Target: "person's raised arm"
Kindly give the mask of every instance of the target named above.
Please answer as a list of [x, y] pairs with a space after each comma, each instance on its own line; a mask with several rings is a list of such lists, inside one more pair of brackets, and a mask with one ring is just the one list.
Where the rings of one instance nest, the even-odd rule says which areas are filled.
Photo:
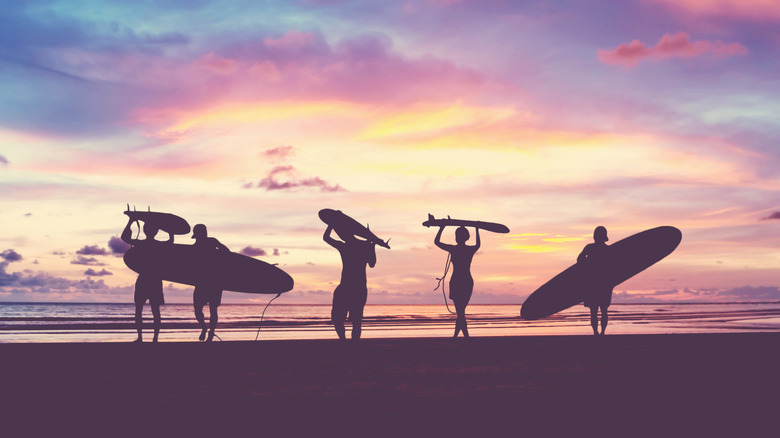
[[475, 251], [479, 249], [481, 245], [481, 241], [480, 237], [479, 228], [477, 227], [475, 227], [476, 237], [476, 242], [474, 248]]
[[374, 267], [376, 263], [376, 257], [375, 244], [370, 242], [368, 244], [368, 251], [369, 253], [367, 262], [370, 268], [374, 268]]
[[438, 247], [442, 249], [447, 250], [448, 250], [449, 245], [443, 244], [441, 241], [441, 237], [445, 226], [440, 226], [436, 236], [435, 235], [434, 244]]
[[132, 245], [137, 244], [138, 240], [132, 238], [132, 229], [131, 227], [133, 222], [138, 222], [129, 217], [127, 224], [122, 233], [120, 237], [124, 242]]
[[326, 229], [323, 235], [323, 240], [327, 243], [335, 248], [338, 247], [338, 246], [340, 242], [336, 240], [331, 237], [331, 233], [333, 229], [332, 226], [329, 225]]

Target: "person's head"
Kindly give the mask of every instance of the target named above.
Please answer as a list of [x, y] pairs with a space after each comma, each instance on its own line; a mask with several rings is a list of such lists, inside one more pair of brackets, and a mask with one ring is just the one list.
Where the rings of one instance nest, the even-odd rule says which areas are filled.
[[207, 229], [205, 225], [203, 224], [198, 224], [193, 227], [193, 233], [192, 237], [193, 239], [206, 238], [207, 236]]
[[143, 227], [144, 235], [145, 233], [147, 239], [152, 240], [154, 239], [159, 230], [158, 227], [149, 223], [144, 223]]
[[607, 229], [603, 226], [599, 226], [597, 227], [596, 227], [593, 234], [593, 238], [595, 242], [599, 243], [603, 243], [609, 240], [607, 234]]
[[460, 244], [464, 244], [470, 238], [470, 234], [469, 232], [465, 227], [461, 226], [456, 229], [455, 233], [455, 237], [456, 243]]

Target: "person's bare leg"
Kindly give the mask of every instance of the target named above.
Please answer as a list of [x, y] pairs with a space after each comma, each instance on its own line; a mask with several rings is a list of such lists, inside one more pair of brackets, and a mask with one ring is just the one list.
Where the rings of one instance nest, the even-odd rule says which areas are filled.
[[215, 303], [209, 302], [210, 314], [210, 329], [208, 335], [207, 341], [209, 342], [213, 341], [218, 320], [218, 307]]
[[463, 332], [464, 337], [469, 337], [466, 320], [465, 310], [467, 303], [460, 300], [454, 302], [456, 310], [456, 326], [455, 333], [453, 337], [457, 337], [460, 332]]
[[207, 327], [205, 321], [205, 317], [203, 311], [203, 306], [205, 305], [199, 303], [194, 305], [194, 310], [196, 319], [200, 326], [202, 330], [199, 338], [200, 342], [205, 340], [207, 331]]
[[161, 321], [160, 304], [152, 304], [151, 309], [153, 314], [154, 322], [154, 331], [153, 342], [158, 342], [158, 339], [161, 325]]
[[606, 306], [601, 306], [601, 334], [604, 335], [608, 322], [608, 307]]
[[361, 336], [362, 330], [362, 318], [354, 318], [356, 319], [352, 319], [352, 324], [351, 339], [354, 340], [359, 340]]
[[595, 336], [599, 334], [598, 329], [598, 307], [593, 306], [595, 307], [590, 307], [591, 317], [591, 325]]
[[133, 342], [143, 342], [142, 337], [142, 328], [143, 322], [142, 313], [144, 305], [142, 302], [141, 304], [135, 303], [135, 323], [137, 331], [137, 339]]

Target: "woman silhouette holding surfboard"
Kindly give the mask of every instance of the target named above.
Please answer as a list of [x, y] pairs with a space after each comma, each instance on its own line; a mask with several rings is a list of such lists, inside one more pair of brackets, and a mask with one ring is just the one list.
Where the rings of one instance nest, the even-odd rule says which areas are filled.
[[605, 270], [607, 269], [606, 262], [606, 256], [610, 247], [605, 242], [609, 240], [607, 234], [607, 229], [602, 226], [598, 226], [594, 231], [593, 235], [594, 243], [586, 245], [577, 258], [577, 263], [583, 263], [588, 265], [589, 279], [588, 284], [592, 285], [584, 302], [584, 306], [590, 308], [591, 318], [591, 325], [595, 336], [599, 335], [598, 326], [598, 309], [601, 308], [601, 335], [605, 335], [605, 331], [608, 321], [608, 308], [611, 303], [613, 289], [604, 279]]
[[340, 340], [346, 340], [345, 329], [345, 322], [348, 315], [352, 325], [351, 339], [359, 341], [361, 334], [363, 313], [367, 298], [367, 288], [366, 265], [372, 268], [376, 265], [375, 243], [369, 241], [357, 239], [354, 235], [336, 230], [337, 235], [344, 241], [337, 240], [330, 236], [334, 228], [329, 224], [323, 236], [324, 241], [339, 251], [342, 261], [342, 270], [340, 283], [334, 291], [331, 319]]
[[[142, 332], [143, 320], [142, 313], [145, 302], [148, 300], [150, 304], [153, 316], [154, 324], [154, 333], [153, 342], [157, 342], [159, 336], [161, 321], [160, 305], [164, 303], [164, 299], [162, 283], [162, 278], [152, 274], [147, 273], [143, 274], [139, 274], [135, 286], [134, 298], [135, 308], [135, 321], [138, 337], [135, 342], [142, 342]], [[131, 215], [128, 222], [121, 235], [121, 239], [128, 244], [135, 246], [141, 246], [164, 245], [169, 243], [173, 243], [174, 235], [170, 233], [168, 242], [161, 242], [154, 239], [160, 229], [157, 226], [149, 222], [144, 222], [143, 229], [145, 235], [145, 239], [133, 239], [131, 225], [138, 220]]]
[[454, 336], [455, 339], [462, 330], [464, 337], [469, 338], [465, 314], [465, 310], [473, 291], [474, 282], [470, 270], [473, 257], [481, 245], [479, 229], [475, 227], [476, 233], [476, 243], [473, 247], [466, 244], [470, 237], [469, 231], [463, 226], [458, 227], [455, 232], [456, 245], [443, 244], [440, 238], [446, 225], [441, 225], [433, 243], [440, 248], [448, 252], [452, 264], [453, 270], [450, 281], [450, 291], [449, 298], [453, 300], [457, 315]]

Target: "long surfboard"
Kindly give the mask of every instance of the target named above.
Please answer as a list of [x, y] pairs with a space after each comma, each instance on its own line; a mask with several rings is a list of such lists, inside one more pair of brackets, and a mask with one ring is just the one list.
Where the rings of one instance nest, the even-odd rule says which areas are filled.
[[521, 307], [521, 318], [528, 320], [534, 320], [546, 317], [583, 302], [595, 281], [613, 288], [661, 260], [673, 252], [681, 242], [682, 234], [679, 229], [669, 226], [663, 226], [640, 232], [617, 242], [609, 246], [604, 260], [599, 264], [601, 271], [595, 274], [589, 264], [578, 263], [571, 266], [540, 287], [529, 296]]
[[174, 235], [188, 234], [190, 231], [190, 226], [186, 220], [178, 216], [168, 213], [149, 211], [128, 211], [123, 212], [133, 221], [137, 220], [157, 226], [161, 230]]
[[257, 259], [228, 251], [206, 250], [190, 245], [171, 244], [162, 242], [155, 242], [150, 244], [133, 246], [124, 255], [125, 264], [136, 273], [159, 277], [162, 280], [195, 286], [204, 285], [222, 290], [259, 294], [276, 294], [292, 290], [294, 282], [292, 277], [277, 267]]
[[469, 220], [452, 219], [450, 218], [435, 219], [430, 213], [427, 218], [429, 219], [421, 224], [426, 227], [437, 226], [459, 226], [474, 227], [496, 233], [509, 233], [509, 228], [503, 224], [488, 222]]
[[339, 210], [327, 209], [323, 209], [318, 212], [319, 217], [323, 222], [332, 227], [337, 233], [344, 234], [351, 234], [362, 238], [374, 244], [390, 249], [389, 244], [378, 237], [365, 226], [361, 224], [354, 219]]

